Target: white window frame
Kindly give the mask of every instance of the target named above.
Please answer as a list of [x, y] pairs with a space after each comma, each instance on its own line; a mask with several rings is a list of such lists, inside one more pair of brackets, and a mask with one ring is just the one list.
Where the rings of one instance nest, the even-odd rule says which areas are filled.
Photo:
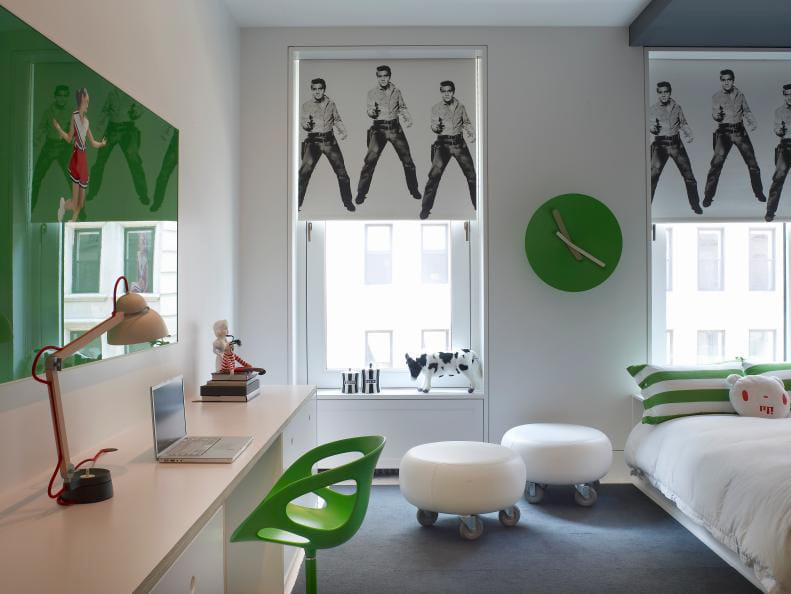
[[665, 365], [672, 365], [674, 358], [674, 341], [675, 337], [673, 329], [666, 329], [665, 334], [665, 338], [666, 342], [665, 347]]
[[673, 233], [671, 228], [666, 228], [665, 233], [666, 248], [665, 261], [666, 287], [666, 292], [671, 292], [673, 289], [673, 277], [674, 273], [673, 262]]
[[[750, 291], [762, 291], [767, 292], [774, 291], [776, 287], [775, 277], [776, 273], [775, 232], [774, 228], [750, 228], [748, 231], [748, 287]], [[768, 265], [768, 272], [769, 286], [766, 288], [754, 288], [752, 281], [753, 276], [752, 273], [755, 259], [752, 248], [752, 238], [756, 235], [763, 235], [767, 236], [768, 252], [768, 257], [766, 262], [761, 262], [762, 265]]]
[[[310, 231], [306, 249], [306, 335], [307, 383], [323, 388], [333, 389], [340, 385], [340, 373], [346, 369], [327, 369], [326, 364], [326, 348], [327, 322], [325, 316], [326, 303], [325, 262], [326, 223], [317, 221], [309, 223]], [[451, 305], [452, 309], [450, 340], [452, 348], [475, 347], [471, 342], [471, 280], [471, 252], [464, 221], [451, 221], [449, 227]], [[380, 376], [380, 388], [414, 388], [415, 384], [407, 369], [382, 369]], [[466, 387], [463, 376], [439, 378], [435, 383], [437, 387]], [[400, 353], [393, 353], [394, 363], [401, 365]]]
[[[708, 291], [712, 292], [725, 290], [724, 267], [724, 229], [720, 227], [704, 228], [698, 229], [697, 242], [697, 262], [698, 266], [697, 275], [697, 287], [698, 291]], [[717, 258], [718, 266], [719, 287], [715, 288], [701, 288], [701, 276], [700, 265], [701, 261], [700, 244], [701, 235], [705, 233], [710, 233], [718, 235], [718, 247], [719, 257]]]

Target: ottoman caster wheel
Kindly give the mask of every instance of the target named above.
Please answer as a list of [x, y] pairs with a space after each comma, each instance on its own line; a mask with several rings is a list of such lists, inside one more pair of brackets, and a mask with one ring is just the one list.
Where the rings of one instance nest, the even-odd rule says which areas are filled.
[[[477, 516], [470, 516], [468, 520], [460, 518], [459, 532], [462, 538], [469, 540], [476, 540], [482, 535], [484, 528], [482, 520]], [[467, 525], [468, 521], [473, 523], [472, 529]]]
[[417, 519], [421, 526], [430, 527], [434, 525], [438, 518], [438, 513], [424, 510], [418, 508], [417, 515]]
[[575, 502], [582, 507], [590, 507], [594, 505], [598, 498], [597, 490], [590, 484], [585, 485], [575, 485]]
[[498, 515], [500, 523], [507, 527], [511, 527], [517, 525], [521, 517], [521, 513], [518, 507], [514, 505], [507, 510], [500, 510]]
[[543, 486], [536, 483], [528, 483], [524, 493], [526, 501], [532, 504], [536, 504], [540, 503], [543, 499], [545, 493], [545, 489]]

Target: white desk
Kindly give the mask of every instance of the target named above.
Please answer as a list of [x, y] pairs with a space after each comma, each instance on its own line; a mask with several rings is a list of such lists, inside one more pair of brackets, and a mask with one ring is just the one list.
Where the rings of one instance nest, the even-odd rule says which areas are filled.
[[[233, 464], [159, 464], [154, 461], [151, 422], [135, 426], [96, 448], [112, 446], [120, 450], [103, 458], [99, 464], [112, 470], [115, 497], [103, 502], [81, 506], [61, 507], [45, 495], [46, 482], [23, 486], [5, 495], [0, 503], [0, 591], [18, 594], [54, 592], [89, 594], [149, 592], [211, 519], [214, 525], [223, 516], [222, 546], [225, 588], [228, 592], [242, 591], [237, 579], [256, 579], [262, 585], [263, 567], [272, 568], [272, 582], [267, 586], [256, 585], [256, 591], [272, 592], [271, 583], [283, 584], [283, 550], [264, 543], [228, 543], [230, 532], [266, 493], [265, 489], [281, 473], [284, 456], [288, 460], [295, 457], [291, 443], [296, 439], [302, 451], [311, 448], [315, 440], [315, 424], [312, 437], [309, 426], [293, 427], [302, 418], [315, 422], [315, 388], [311, 386], [264, 386], [260, 396], [248, 403], [187, 403], [187, 427], [191, 435], [252, 435], [254, 441]], [[290, 435], [281, 441], [283, 431]]]

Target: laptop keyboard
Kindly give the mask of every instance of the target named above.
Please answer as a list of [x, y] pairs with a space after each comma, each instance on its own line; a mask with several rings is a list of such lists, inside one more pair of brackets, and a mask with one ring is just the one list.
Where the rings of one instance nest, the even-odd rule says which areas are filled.
[[190, 438], [185, 438], [171, 449], [166, 452], [166, 457], [194, 457], [202, 455], [211, 447], [218, 442], [220, 438], [216, 437], [192, 437]]

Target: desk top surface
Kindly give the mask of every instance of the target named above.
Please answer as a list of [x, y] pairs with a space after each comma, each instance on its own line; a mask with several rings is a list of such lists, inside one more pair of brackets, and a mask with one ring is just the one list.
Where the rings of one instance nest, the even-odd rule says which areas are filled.
[[[263, 386], [261, 395], [247, 403], [187, 403], [187, 426], [189, 435], [251, 435], [252, 444], [232, 464], [159, 464], [154, 459], [151, 421], [134, 426], [97, 447], [117, 447], [119, 451], [102, 458], [99, 465], [111, 469], [115, 494], [112, 499], [95, 504], [61, 507], [47, 497], [41, 483], [26, 484], [3, 495], [0, 505], [0, 573], [3, 591], [17, 594], [74, 591], [84, 594], [134, 591], [174, 549], [183, 545], [212, 514], [275, 440], [284, 427], [306, 401], [315, 395], [314, 386]], [[93, 455], [94, 451], [73, 456], [74, 461]]]

